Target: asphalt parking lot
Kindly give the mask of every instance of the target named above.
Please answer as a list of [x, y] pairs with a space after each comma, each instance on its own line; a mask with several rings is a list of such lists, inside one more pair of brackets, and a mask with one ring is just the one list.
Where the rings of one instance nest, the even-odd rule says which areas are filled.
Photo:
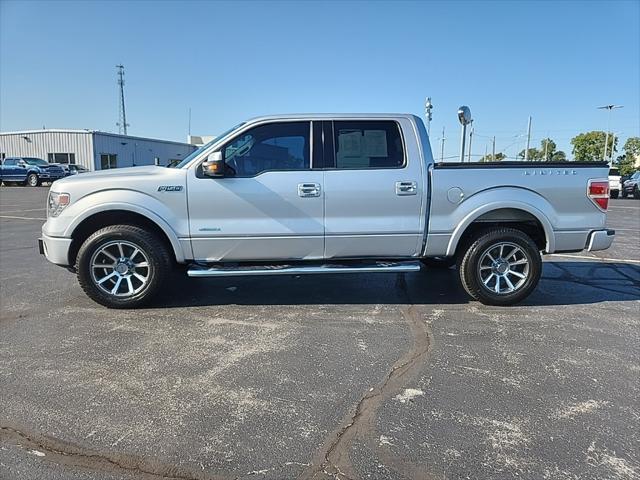
[[608, 223], [618, 231], [613, 248], [602, 252], [546, 257], [540, 286], [524, 305], [508, 308], [488, 307], [469, 301], [459, 286], [455, 271], [425, 271], [418, 273], [189, 280], [176, 279], [170, 294], [149, 309], [117, 312], [96, 305], [82, 293], [72, 273], [48, 263], [37, 252], [36, 242], [43, 219], [47, 188], [0, 188], [0, 479], [12, 479], [368, 479], [516, 478], [541, 479], [640, 479], [640, 200], [612, 200]]

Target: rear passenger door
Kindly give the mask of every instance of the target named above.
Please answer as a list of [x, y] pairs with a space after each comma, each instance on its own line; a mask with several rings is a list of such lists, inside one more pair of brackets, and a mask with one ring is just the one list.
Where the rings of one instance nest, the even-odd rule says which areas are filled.
[[420, 251], [423, 236], [424, 220], [421, 216], [424, 193], [421, 156], [415, 145], [416, 141], [406, 142], [402, 135], [403, 128], [413, 133], [412, 123], [405, 119], [402, 126], [398, 120], [354, 120], [324, 122], [323, 135], [325, 170], [324, 174], [325, 198], [325, 258], [402, 257], [415, 256]]

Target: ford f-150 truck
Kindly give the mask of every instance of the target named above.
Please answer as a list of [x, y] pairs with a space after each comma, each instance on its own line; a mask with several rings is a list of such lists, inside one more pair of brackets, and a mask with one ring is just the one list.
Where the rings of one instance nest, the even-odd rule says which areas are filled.
[[266, 116], [241, 123], [185, 158], [176, 168], [138, 167], [83, 174], [58, 181], [52, 186], [48, 199], [48, 218], [43, 227], [39, 248], [49, 261], [77, 272], [79, 283], [89, 297], [110, 308], [137, 307], [149, 301], [167, 281], [174, 265], [183, 264], [189, 277], [376, 272], [414, 272], [424, 265], [448, 267], [457, 262], [461, 283], [470, 296], [486, 304], [509, 305], [522, 300], [536, 287], [541, 273], [541, 253], [592, 251], [609, 248], [615, 232], [604, 227], [609, 197], [608, 167], [606, 163], [548, 163], [508, 162], [486, 163], [434, 163], [426, 130], [420, 119], [411, 114], [333, 115]]
[[43, 182], [52, 182], [65, 176], [65, 172], [61, 166], [54, 164], [50, 164], [44, 160], [38, 158], [28, 157], [9, 157], [4, 160], [0, 166], [0, 181], [6, 184], [16, 184], [26, 185], [34, 187], [38, 186]]

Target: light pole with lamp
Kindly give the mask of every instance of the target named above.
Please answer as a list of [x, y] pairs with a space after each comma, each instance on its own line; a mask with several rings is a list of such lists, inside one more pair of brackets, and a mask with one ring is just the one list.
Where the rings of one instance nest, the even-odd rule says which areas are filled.
[[460, 159], [460, 162], [463, 163], [464, 161], [465, 144], [466, 132], [466, 126], [472, 121], [470, 109], [466, 106], [461, 106], [458, 110], [458, 119], [462, 126], [461, 133]]
[[[614, 109], [623, 108], [623, 105], [615, 105], [612, 104], [598, 107], [596, 108], [600, 109], [604, 109], [608, 110], [607, 127], [605, 138], [605, 142], [603, 160], [606, 161], [607, 157], [608, 142], [610, 125], [611, 111]], [[611, 152], [612, 157], [613, 152]], [[612, 149], [613, 151], [613, 144]]]

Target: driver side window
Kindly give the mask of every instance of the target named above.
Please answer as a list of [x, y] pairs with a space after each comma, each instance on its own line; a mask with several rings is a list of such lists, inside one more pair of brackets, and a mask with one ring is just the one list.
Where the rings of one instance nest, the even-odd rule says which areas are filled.
[[245, 132], [224, 147], [223, 156], [227, 169], [226, 175], [240, 177], [252, 177], [266, 171], [275, 170], [305, 170], [310, 168], [310, 141], [309, 136], [310, 122], [282, 122], [268, 124], [255, 127]]

